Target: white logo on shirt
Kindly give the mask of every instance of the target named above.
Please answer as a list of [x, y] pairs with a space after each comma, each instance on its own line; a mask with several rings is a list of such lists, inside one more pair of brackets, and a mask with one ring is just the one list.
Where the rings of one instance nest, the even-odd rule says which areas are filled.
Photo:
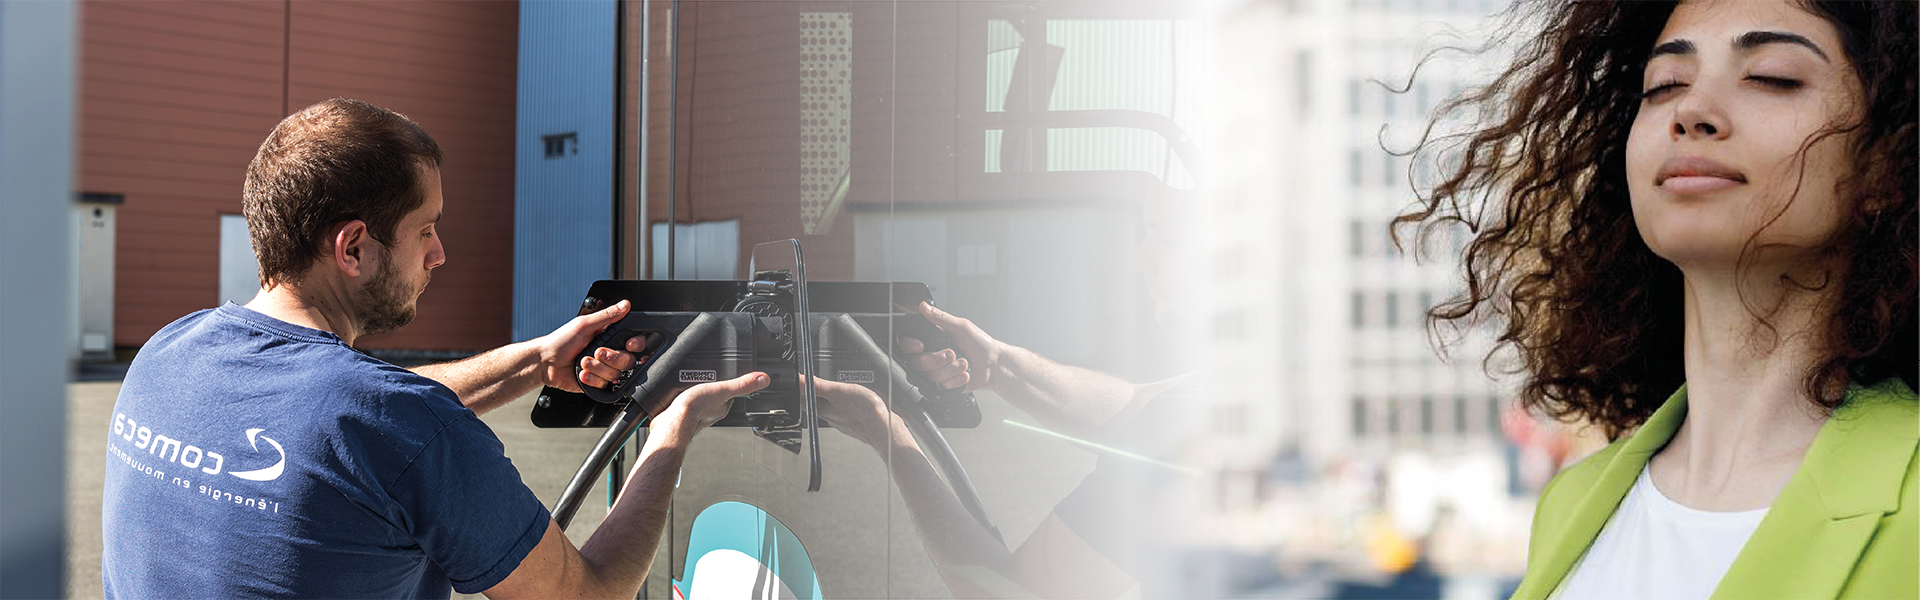
[[[154, 455], [169, 463], [176, 463], [191, 470], [196, 469], [210, 475], [216, 475], [222, 472], [225, 456], [153, 431], [121, 413], [115, 415], [112, 430], [114, 435], [131, 442], [136, 450], [146, 450], [147, 454]], [[260, 452], [259, 441], [263, 440], [279, 454], [279, 458], [269, 467], [247, 471], [229, 471], [230, 475], [247, 480], [264, 482], [277, 479], [284, 471], [286, 457], [283, 446], [272, 438], [260, 435], [265, 429], [254, 428], [245, 430], [253, 451]], [[203, 462], [210, 463], [203, 467]]]
[[254, 428], [246, 431], [250, 443], [255, 451], [259, 451], [258, 440], [264, 440], [280, 454], [279, 460], [271, 466], [257, 470], [229, 472], [232, 476], [254, 481], [270, 481], [276, 479], [282, 474], [285, 464], [285, 455], [284, 450], [280, 444], [271, 438], [259, 435], [264, 429]]

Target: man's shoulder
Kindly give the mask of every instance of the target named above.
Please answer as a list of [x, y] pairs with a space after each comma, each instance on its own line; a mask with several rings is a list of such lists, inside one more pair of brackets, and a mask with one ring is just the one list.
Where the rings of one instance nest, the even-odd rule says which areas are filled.
[[294, 379], [287, 393], [307, 394], [343, 425], [350, 423], [359, 428], [378, 430], [403, 430], [412, 434], [428, 434], [473, 413], [461, 404], [457, 396], [442, 384], [406, 369], [343, 347], [326, 364], [309, 366], [289, 365], [285, 371]]
[[313, 371], [315, 386], [322, 386], [333, 396], [435, 410], [461, 407], [453, 391], [436, 381], [395, 365], [354, 352], [343, 369]]
[[136, 390], [143, 394], [194, 401], [208, 395], [319, 417], [368, 421], [362, 426], [418, 429], [424, 420], [444, 426], [468, 413], [451, 390], [428, 378], [360, 352], [328, 333], [283, 323], [234, 305], [189, 314], [156, 334], [130, 368], [123, 391]]

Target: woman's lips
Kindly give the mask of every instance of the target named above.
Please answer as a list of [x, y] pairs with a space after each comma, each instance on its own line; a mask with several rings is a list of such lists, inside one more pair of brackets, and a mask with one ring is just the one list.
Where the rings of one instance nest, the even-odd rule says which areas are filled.
[[1715, 176], [1675, 176], [1667, 179], [1661, 183], [1659, 187], [1666, 191], [1678, 194], [1701, 194], [1723, 190], [1744, 184], [1744, 182]]
[[1656, 176], [1656, 186], [1666, 191], [1678, 194], [1697, 194], [1713, 192], [1745, 184], [1747, 180], [1743, 173], [1708, 159], [1697, 157], [1678, 157], [1664, 162]]

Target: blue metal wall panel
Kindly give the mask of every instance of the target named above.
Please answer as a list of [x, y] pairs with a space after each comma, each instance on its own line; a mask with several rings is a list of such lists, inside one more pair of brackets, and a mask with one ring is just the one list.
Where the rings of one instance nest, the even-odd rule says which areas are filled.
[[[515, 205], [515, 257], [512, 336], [516, 342], [544, 335], [573, 317], [590, 282], [611, 277], [613, 193], [614, 105], [617, 9], [614, 0], [522, 1], [520, 18]], [[578, 136], [561, 157], [547, 157], [544, 137], [569, 133]]]

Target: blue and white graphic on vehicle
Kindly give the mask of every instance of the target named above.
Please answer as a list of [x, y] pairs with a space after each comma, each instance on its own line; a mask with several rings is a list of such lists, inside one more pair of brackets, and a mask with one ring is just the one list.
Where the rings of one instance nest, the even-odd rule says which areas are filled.
[[709, 598], [736, 598], [818, 600], [822, 594], [810, 560], [803, 546], [791, 530], [761, 509], [748, 504], [728, 501], [709, 506], [696, 517], [690, 534], [687, 555], [690, 567], [686, 581], [672, 581], [677, 595], [690, 600]]

